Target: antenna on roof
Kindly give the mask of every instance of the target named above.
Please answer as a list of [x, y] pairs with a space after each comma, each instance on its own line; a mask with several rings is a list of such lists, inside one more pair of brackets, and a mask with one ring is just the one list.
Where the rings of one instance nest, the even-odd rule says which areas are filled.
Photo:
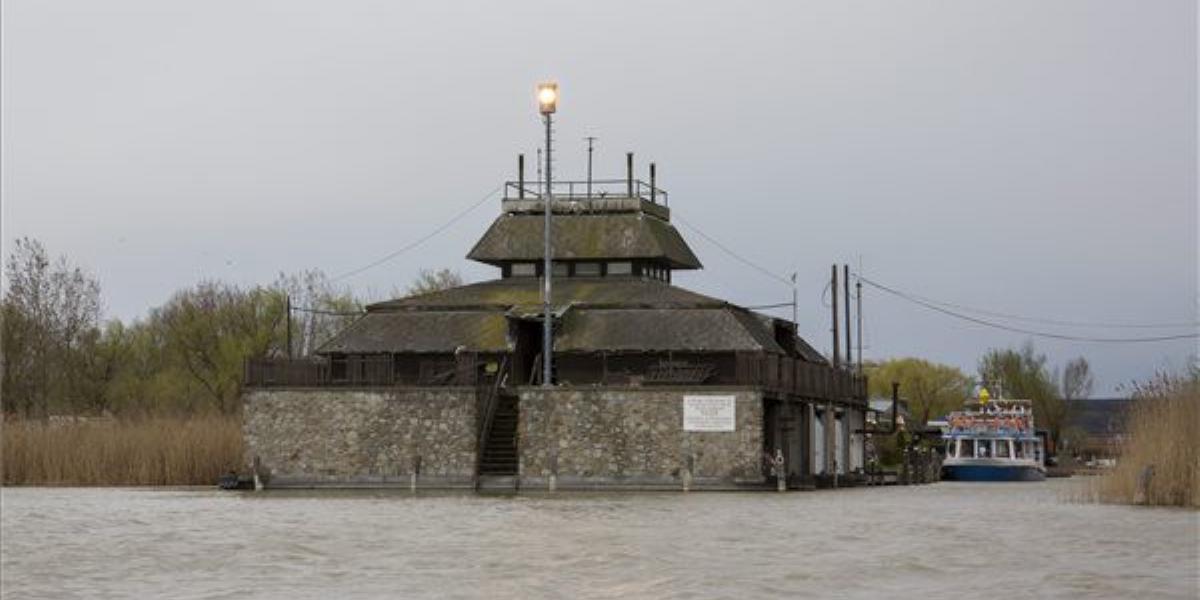
[[588, 143], [587, 150], [588, 154], [587, 163], [587, 178], [586, 189], [587, 197], [590, 199], [592, 195], [593, 152], [594, 146], [594, 142], [599, 138], [592, 136], [588, 136], [584, 138]]

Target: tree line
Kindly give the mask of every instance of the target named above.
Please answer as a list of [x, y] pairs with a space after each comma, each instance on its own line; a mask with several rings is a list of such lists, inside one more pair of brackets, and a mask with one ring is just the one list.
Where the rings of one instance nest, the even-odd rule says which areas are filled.
[[[105, 319], [99, 280], [63, 256], [52, 257], [37, 239], [19, 238], [4, 265], [5, 289], [0, 304], [0, 408], [5, 414], [42, 419], [54, 415], [106, 415], [137, 416], [208, 413], [233, 414], [240, 410], [239, 399], [244, 360], [255, 357], [309, 355], [360, 313], [367, 301], [336, 285], [319, 269], [280, 275], [269, 285], [244, 286], [217, 280], [203, 281], [177, 292], [142, 318], [127, 323], [117, 319]], [[398, 295], [430, 291], [462, 282], [456, 273], [445, 271], [422, 271], [416, 282]], [[288, 300], [296, 309], [288, 320]]]
[[892, 382], [900, 382], [901, 395], [907, 402], [912, 415], [921, 423], [961, 408], [965, 400], [973, 396], [977, 382], [990, 387], [993, 396], [1002, 393], [1004, 397], [1031, 400], [1037, 427], [1046, 429], [1055, 447], [1066, 441], [1070, 444], [1079, 442], [1083, 432], [1072, 429], [1067, 423], [1078, 400], [1089, 398], [1094, 387], [1089, 362], [1083, 356], [1070, 360], [1061, 369], [1052, 367], [1047, 356], [1037, 351], [1030, 341], [1018, 348], [990, 349], [979, 360], [974, 378], [957, 368], [917, 358], [894, 359], [863, 365], [869, 379], [870, 395], [881, 397], [890, 397]]

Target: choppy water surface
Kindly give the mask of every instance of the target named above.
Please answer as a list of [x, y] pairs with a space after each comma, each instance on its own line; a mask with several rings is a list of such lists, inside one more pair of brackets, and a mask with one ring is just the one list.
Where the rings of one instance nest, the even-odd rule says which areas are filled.
[[726, 598], [825, 597], [1021, 598], [1026, 597], [1197, 598], [1199, 515], [1190, 511], [1072, 504], [1061, 499], [1073, 482], [1054, 481], [1040, 484], [939, 484], [931, 486], [800, 493], [473, 496], [394, 493], [235, 493], [201, 490], [62, 489], [3, 489], [0, 493], [0, 590], [5, 598], [126, 597], [437, 598]]

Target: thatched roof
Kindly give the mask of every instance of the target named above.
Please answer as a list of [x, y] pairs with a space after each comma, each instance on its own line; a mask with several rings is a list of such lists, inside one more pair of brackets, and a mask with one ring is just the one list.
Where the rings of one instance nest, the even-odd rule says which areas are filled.
[[[631, 277], [572, 277], [553, 280], [552, 298], [555, 305], [573, 304], [579, 307], [720, 307], [728, 305], [724, 301], [658, 281]], [[368, 306], [368, 311], [461, 309], [474, 307], [507, 308], [522, 305], [536, 305], [542, 302], [540, 278], [526, 277], [513, 277], [482, 282], [436, 292], [381, 302]]]
[[[557, 281], [553, 290], [556, 319], [561, 319], [555, 338], [555, 349], [562, 352], [611, 351], [685, 351], [708, 352], [754, 351], [785, 353], [775, 340], [774, 320], [713, 298], [657, 281], [634, 278], [571, 278]], [[535, 278], [510, 278], [490, 281], [370, 305], [367, 314], [320, 348], [318, 353], [393, 353], [452, 352], [461, 347], [468, 351], [499, 352], [510, 351], [509, 320], [540, 318], [540, 280]], [[801, 357], [816, 363], [825, 360], [801, 340], [798, 344]]]
[[[558, 260], [620, 260], [649, 259], [662, 260], [674, 269], [699, 269], [702, 265], [677, 230], [666, 221], [644, 213], [580, 213], [554, 216], [552, 228], [552, 256]], [[533, 214], [505, 214], [498, 218], [468, 254], [466, 258], [490, 264], [540, 260], [544, 255], [543, 239], [544, 223], [542, 215]]]

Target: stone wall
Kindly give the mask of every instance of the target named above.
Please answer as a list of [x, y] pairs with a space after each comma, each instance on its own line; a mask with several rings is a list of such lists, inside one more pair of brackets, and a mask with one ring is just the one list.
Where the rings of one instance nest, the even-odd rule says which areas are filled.
[[470, 485], [476, 468], [477, 401], [475, 389], [442, 387], [365, 390], [333, 389], [253, 389], [244, 395], [244, 429], [247, 466], [257, 458], [270, 475], [269, 485], [409, 485], [415, 455], [420, 457], [420, 483], [427, 485]]
[[[522, 487], [545, 487], [553, 471], [559, 487], [658, 487], [678, 489], [683, 485], [689, 457], [693, 460], [690, 483], [695, 487], [733, 488], [762, 484], [763, 404], [760, 392], [746, 388], [722, 390], [686, 390], [677, 388], [557, 389], [523, 388], [520, 392], [520, 478]], [[735, 432], [683, 432], [683, 395], [735, 395]]]

